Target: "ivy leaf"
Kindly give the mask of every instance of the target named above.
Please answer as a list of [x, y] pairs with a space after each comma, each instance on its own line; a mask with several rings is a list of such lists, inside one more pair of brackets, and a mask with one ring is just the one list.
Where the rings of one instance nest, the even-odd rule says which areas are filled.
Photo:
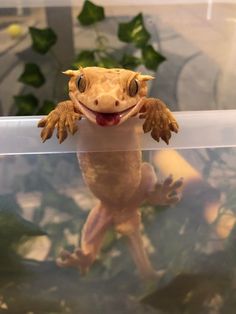
[[38, 106], [38, 99], [32, 94], [28, 94], [24, 95], [14, 96], [14, 98], [15, 104], [18, 110], [17, 113], [17, 115], [32, 115], [35, 111]]
[[44, 100], [43, 105], [41, 106], [37, 112], [37, 115], [46, 115], [50, 113], [55, 107], [55, 103], [53, 101], [49, 100]]
[[80, 13], [77, 18], [82, 25], [91, 25], [99, 21], [104, 20], [105, 16], [104, 12], [104, 8], [102, 6], [98, 6], [88, 0], [86, 0]]
[[124, 54], [120, 62], [122, 66], [123, 67], [127, 69], [131, 69], [132, 70], [134, 69], [141, 64], [141, 59], [138, 58], [134, 56], [128, 54]]
[[41, 54], [44, 54], [48, 52], [51, 47], [55, 44], [57, 40], [57, 36], [54, 31], [50, 28], [40, 29], [32, 27], [30, 27], [29, 30], [31, 36], [32, 42], [32, 48], [37, 52]]
[[39, 236], [47, 234], [39, 227], [31, 222], [26, 220], [23, 218], [17, 213], [11, 210], [0, 210], [0, 247], [2, 247], [9, 246], [13, 244], [17, 244], [21, 239], [24, 236]]
[[120, 67], [120, 66], [117, 60], [116, 60], [112, 57], [111, 56], [107, 56], [107, 57], [100, 58], [100, 60], [98, 62], [98, 66], [100, 67], [111, 68], [115, 68]]
[[129, 43], [133, 43], [138, 47], [142, 47], [147, 44], [148, 40], [149, 40], [150, 36], [149, 32], [146, 29], [143, 21], [143, 17], [142, 13], [140, 13], [131, 20], [130, 22], [126, 23], [120, 23], [119, 25], [118, 32], [118, 36], [121, 41]]
[[74, 63], [73, 64], [73, 68], [74, 66], [77, 70], [79, 67], [79, 66], [84, 67], [92, 66], [96, 66], [95, 53], [94, 51], [88, 50], [83, 50], [85, 51], [81, 51], [77, 56]]
[[142, 53], [143, 61], [147, 69], [153, 70], [155, 71], [162, 62], [166, 60], [166, 58], [155, 50], [152, 45], [147, 45], [142, 49]]
[[45, 79], [40, 69], [37, 64], [33, 63], [26, 63], [25, 66], [23, 73], [21, 75], [18, 80], [19, 81], [25, 84], [30, 85], [37, 88], [41, 86], [45, 83]]
[[107, 252], [111, 249], [114, 244], [114, 243], [116, 240], [117, 239], [116, 234], [114, 231], [115, 230], [109, 230], [106, 234], [103, 241], [102, 248], [102, 252]]

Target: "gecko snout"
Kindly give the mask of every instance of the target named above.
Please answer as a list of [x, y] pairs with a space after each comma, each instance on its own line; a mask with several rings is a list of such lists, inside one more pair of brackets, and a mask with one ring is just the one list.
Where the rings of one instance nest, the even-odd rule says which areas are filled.
[[96, 105], [96, 110], [99, 110], [99, 112], [104, 112], [108, 113], [116, 111], [119, 107], [120, 105], [120, 101], [116, 98], [110, 95], [101, 95], [101, 96], [95, 99], [94, 101], [95, 107]]

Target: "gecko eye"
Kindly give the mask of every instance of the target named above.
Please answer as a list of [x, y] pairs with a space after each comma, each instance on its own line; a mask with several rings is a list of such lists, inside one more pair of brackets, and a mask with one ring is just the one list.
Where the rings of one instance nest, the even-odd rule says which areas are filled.
[[128, 92], [131, 97], [133, 97], [137, 94], [139, 89], [139, 85], [137, 79], [132, 79], [129, 85]]
[[85, 90], [86, 88], [86, 80], [84, 76], [85, 75], [81, 75], [81, 77], [80, 75], [77, 81], [77, 85], [78, 89], [82, 94]]

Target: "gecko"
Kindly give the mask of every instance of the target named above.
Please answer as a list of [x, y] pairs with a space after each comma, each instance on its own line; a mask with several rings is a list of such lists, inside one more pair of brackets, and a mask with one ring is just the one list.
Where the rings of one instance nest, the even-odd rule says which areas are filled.
[[[141, 230], [141, 218], [140, 207], [144, 202], [151, 205], [171, 205], [176, 203], [180, 200], [181, 194], [182, 178], [174, 181], [172, 176], [167, 177], [162, 183], [157, 180], [156, 174], [152, 165], [142, 161], [142, 153], [140, 149], [136, 151], [110, 152], [86, 152], [77, 154], [83, 177], [86, 184], [98, 200], [97, 205], [90, 211], [83, 227], [79, 246], [72, 252], [65, 250], [61, 252], [57, 260], [57, 264], [62, 267], [76, 267], [83, 273], [87, 272], [99, 254], [106, 233], [111, 227], [121, 235], [126, 237], [131, 254], [141, 276], [145, 278], [153, 277], [157, 273], [151, 262], [144, 245]], [[147, 97], [147, 82], [155, 77], [130, 70], [117, 68], [111, 69], [99, 67], [86, 67], [75, 70], [68, 70], [63, 73], [69, 76], [69, 100], [61, 102], [46, 116], [39, 121], [38, 126], [42, 128], [41, 137], [43, 142], [52, 137], [55, 128], [60, 144], [64, 141], [69, 133], [74, 134], [78, 129], [78, 121], [83, 117], [93, 123], [102, 127], [115, 127], [136, 116], [143, 120], [143, 129], [145, 133], [149, 132], [155, 141], [164, 140], [168, 145], [172, 132], [178, 133], [179, 127], [176, 119], [164, 102], [159, 99]]]

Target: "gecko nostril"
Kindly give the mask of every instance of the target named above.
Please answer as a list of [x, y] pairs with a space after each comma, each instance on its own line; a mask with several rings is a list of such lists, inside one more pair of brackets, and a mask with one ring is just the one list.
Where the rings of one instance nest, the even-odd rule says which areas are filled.
[[119, 101], [117, 99], [115, 102], [115, 106], [119, 106]]
[[97, 99], [94, 101], [95, 105], [98, 105], [98, 100]]

